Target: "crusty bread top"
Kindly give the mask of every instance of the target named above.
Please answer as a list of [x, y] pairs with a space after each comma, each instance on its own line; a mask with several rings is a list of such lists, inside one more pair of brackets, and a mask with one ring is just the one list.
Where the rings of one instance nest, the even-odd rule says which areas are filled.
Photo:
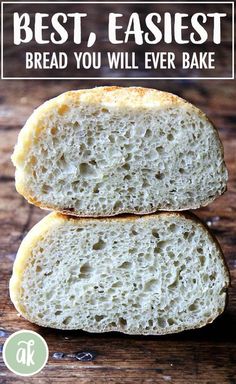
[[[226, 190], [227, 172], [223, 157], [223, 148], [216, 130], [203, 112], [181, 98], [169, 93], [141, 87], [99, 87], [87, 90], [70, 91], [46, 102], [34, 111], [21, 131], [12, 158], [13, 162], [16, 167], [16, 190], [30, 202], [43, 208], [52, 209], [77, 216], [107, 216], [123, 213], [145, 214], [161, 210], [179, 210], [194, 209], [208, 204]], [[73, 190], [68, 191], [66, 187], [58, 193], [61, 183], [66, 181]], [[138, 160], [129, 156], [133, 147], [139, 154]], [[99, 201], [100, 196], [106, 200], [107, 206], [101, 206]], [[63, 148], [64, 153], [58, 152], [58, 142]], [[88, 140], [96, 142], [92, 150]], [[103, 149], [96, 147], [98, 138]], [[69, 146], [69, 137], [74, 145], [74, 149]], [[140, 182], [135, 184], [135, 174]], [[96, 159], [103, 155], [103, 162]], [[87, 176], [89, 180], [85, 180], [86, 188], [82, 185]], [[93, 176], [87, 175], [91, 170]], [[70, 175], [66, 173], [68, 167]]]
[[193, 111], [208, 120], [207, 116], [202, 111], [183, 99], [173, 94], [166, 92], [148, 88], [138, 87], [128, 87], [109, 86], [105, 87], [100, 87], [89, 89], [85, 89], [69, 91], [47, 101], [43, 104], [39, 106], [29, 118], [19, 134], [17, 144], [15, 147], [12, 157], [13, 162], [16, 167], [20, 167], [27, 155], [27, 149], [31, 146], [32, 142], [37, 136], [38, 133], [46, 128], [46, 123], [45, 119], [48, 119], [54, 108], [62, 116], [67, 112], [69, 107], [84, 104], [84, 105], [101, 104], [104, 106], [112, 106], [117, 108], [140, 110], [150, 109], [154, 108], [156, 109], [174, 105], [179, 106], [183, 105], [186, 109], [187, 107], [191, 113]]

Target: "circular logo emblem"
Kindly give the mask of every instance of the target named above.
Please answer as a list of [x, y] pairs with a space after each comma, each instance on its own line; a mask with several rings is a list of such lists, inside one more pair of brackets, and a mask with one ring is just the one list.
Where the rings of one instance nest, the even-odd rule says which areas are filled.
[[18, 375], [23, 376], [31, 376], [36, 374], [41, 371], [47, 362], [48, 358], [48, 347], [46, 342], [41, 335], [33, 331], [27, 330], [22, 330], [14, 333], [9, 337], [4, 344], [3, 349], [3, 359], [5, 364], [9, 370]]

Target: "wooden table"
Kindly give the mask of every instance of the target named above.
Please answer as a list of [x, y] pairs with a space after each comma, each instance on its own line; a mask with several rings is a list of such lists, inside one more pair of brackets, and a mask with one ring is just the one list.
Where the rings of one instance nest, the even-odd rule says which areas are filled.
[[[173, 383], [236, 384], [236, 378], [236, 261], [235, 257], [236, 229], [236, 129], [236, 93], [234, 81], [196, 81], [170, 81], [148, 82], [136, 81], [135, 85], [150, 86], [175, 93], [194, 103], [208, 114], [218, 128], [225, 148], [225, 156], [229, 173], [228, 191], [211, 205], [194, 212], [209, 225], [221, 244], [231, 273], [232, 283], [229, 293], [229, 304], [226, 312], [212, 324], [200, 330], [185, 332], [177, 335], [160, 337], [143, 337], [127, 336], [116, 333], [98, 335], [72, 331], [59, 331], [37, 327], [19, 317], [9, 299], [8, 284], [16, 252], [22, 239], [27, 232], [47, 212], [28, 204], [14, 189], [14, 170], [10, 158], [19, 130], [33, 109], [46, 99], [50, 98], [66, 90], [102, 84], [98, 82], [28, 81], [2, 81], [0, 92], [0, 266], [1, 273], [0, 282], [1, 301], [0, 324], [0, 343], [3, 344], [7, 336], [20, 329], [31, 329], [40, 333], [46, 340], [49, 346], [50, 355], [48, 365], [38, 374], [30, 378], [17, 377], [6, 368], [1, 359], [0, 383], [115, 383]], [[76, 352], [94, 352], [94, 361], [81, 361], [76, 358]], [[103, 84], [134, 85], [133, 81], [105, 82]]]

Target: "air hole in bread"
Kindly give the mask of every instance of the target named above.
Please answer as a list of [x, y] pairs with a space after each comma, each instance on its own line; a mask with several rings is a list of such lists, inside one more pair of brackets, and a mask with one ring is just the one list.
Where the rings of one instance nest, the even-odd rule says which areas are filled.
[[201, 256], [199, 257], [200, 263], [203, 267], [205, 264], [206, 258], [203, 256]]
[[105, 317], [104, 315], [95, 315], [95, 321], [98, 322], [102, 321]]
[[55, 312], [55, 315], [58, 316], [62, 314], [62, 311], [59, 310]]
[[112, 284], [112, 286], [113, 288], [122, 287], [122, 282], [118, 281], [116, 281], [116, 282]]
[[158, 146], [157, 148], [156, 146], [156, 151], [157, 153], [162, 154], [164, 150], [162, 146]]
[[168, 254], [169, 258], [174, 259], [175, 258], [175, 254], [173, 252], [169, 251], [168, 250]]
[[65, 318], [62, 322], [64, 325], [69, 325], [72, 319], [72, 318], [73, 317], [69, 316]]
[[189, 308], [190, 311], [196, 311], [198, 309], [198, 305], [195, 303], [194, 303], [190, 305]]
[[157, 280], [156, 279], [152, 279], [146, 282], [145, 283], [144, 290], [146, 291], [150, 291], [155, 290], [155, 289], [158, 284]]
[[138, 233], [133, 227], [131, 231], [132, 235], [134, 235], [134, 236], [138, 235]]
[[117, 209], [115, 210], [122, 208], [123, 206], [122, 202], [120, 201], [116, 201], [114, 205], [114, 209]]
[[47, 291], [46, 298], [48, 300], [49, 300], [53, 297], [54, 293], [54, 291], [49, 291], [48, 293]]
[[118, 322], [121, 327], [125, 327], [127, 324], [127, 320], [122, 317], [120, 317], [118, 321]]
[[97, 243], [93, 244], [93, 250], [101, 250], [105, 248], [106, 244], [101, 238]]
[[52, 271], [48, 271], [44, 273], [44, 276], [49, 276], [54, 272]]
[[155, 178], [159, 180], [162, 180], [164, 178], [164, 174], [159, 172], [160, 173], [155, 174]]
[[152, 130], [151, 129], [147, 129], [144, 135], [144, 137], [148, 138], [152, 137]]
[[172, 232], [176, 232], [177, 229], [176, 224], [172, 223], [174, 224], [172, 224], [169, 226], [169, 230]]
[[90, 264], [88, 263], [83, 264], [80, 268], [80, 274], [90, 274], [90, 273], [92, 270], [92, 268]]
[[165, 328], [166, 324], [166, 320], [165, 319], [160, 317], [160, 318], [157, 319], [158, 325], [160, 328]]
[[81, 163], [79, 167], [81, 176], [85, 177], [89, 177], [97, 175], [96, 174], [96, 172], [93, 167], [86, 163]]
[[124, 262], [120, 265], [119, 264], [119, 268], [126, 269], [131, 269], [132, 264], [131, 263], [131, 262], [126, 261]]
[[178, 278], [175, 279], [174, 282], [168, 285], [168, 288], [173, 289], [174, 289], [178, 286], [179, 282], [179, 275]]
[[197, 251], [198, 253], [202, 254], [203, 253], [203, 249], [199, 247], [198, 246]]
[[130, 165], [127, 163], [126, 163], [121, 167], [127, 170], [130, 170]]
[[162, 250], [168, 243], [168, 241], [164, 240], [157, 242], [156, 245], [159, 250]]
[[158, 239], [159, 239], [159, 235], [157, 229], [152, 229], [152, 236], [153, 236]]
[[173, 141], [174, 139], [173, 135], [170, 133], [167, 135], [167, 140], [169, 141]]
[[47, 194], [48, 192], [52, 190], [52, 186], [51, 186], [47, 184], [43, 184], [41, 188], [42, 193]]

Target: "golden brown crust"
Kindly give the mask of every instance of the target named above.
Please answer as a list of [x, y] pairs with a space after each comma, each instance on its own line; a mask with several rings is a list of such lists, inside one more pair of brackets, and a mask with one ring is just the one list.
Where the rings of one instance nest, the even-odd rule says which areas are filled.
[[[33, 319], [28, 316], [27, 311], [19, 301], [18, 298], [18, 294], [21, 288], [21, 283], [26, 264], [33, 248], [40, 238], [49, 230], [53, 227], [54, 229], [63, 223], [71, 221], [76, 225], [80, 226], [84, 223], [88, 224], [88, 223], [96, 221], [101, 222], [125, 222], [136, 221], [141, 218], [144, 222], [154, 218], [171, 216], [184, 218], [193, 221], [202, 228], [203, 228], [210, 240], [215, 243], [224, 263], [226, 298], [225, 305], [221, 312], [216, 314], [214, 318], [210, 318], [206, 321], [203, 321], [196, 326], [191, 328], [192, 329], [202, 327], [211, 322], [224, 311], [227, 303], [227, 289], [229, 285], [229, 272], [222, 251], [216, 238], [211, 233], [208, 227], [196, 216], [189, 212], [184, 213], [168, 212], [160, 212], [157, 214], [146, 216], [138, 216], [126, 215], [109, 218], [96, 218], [92, 219], [80, 218], [76, 218], [71, 216], [67, 216], [54, 212], [48, 215], [44, 218], [36, 225], [31, 230], [23, 241], [18, 252], [13, 268], [13, 274], [10, 283], [10, 296], [13, 303], [20, 314], [28, 320], [36, 323], [41, 326], [47, 326], [46, 324], [40, 323], [36, 320]], [[97, 332], [97, 330], [89, 329], [85, 330], [89, 332]], [[182, 328], [175, 332], [180, 332], [185, 330], [188, 328]], [[145, 335], [145, 331], [139, 333]], [[116, 330], [122, 332], [121, 328]], [[65, 325], [63, 329], [68, 329]], [[109, 331], [113, 331], [112, 327]], [[165, 335], [167, 332], [163, 332]], [[151, 334], [147, 332], [146, 334]]]

